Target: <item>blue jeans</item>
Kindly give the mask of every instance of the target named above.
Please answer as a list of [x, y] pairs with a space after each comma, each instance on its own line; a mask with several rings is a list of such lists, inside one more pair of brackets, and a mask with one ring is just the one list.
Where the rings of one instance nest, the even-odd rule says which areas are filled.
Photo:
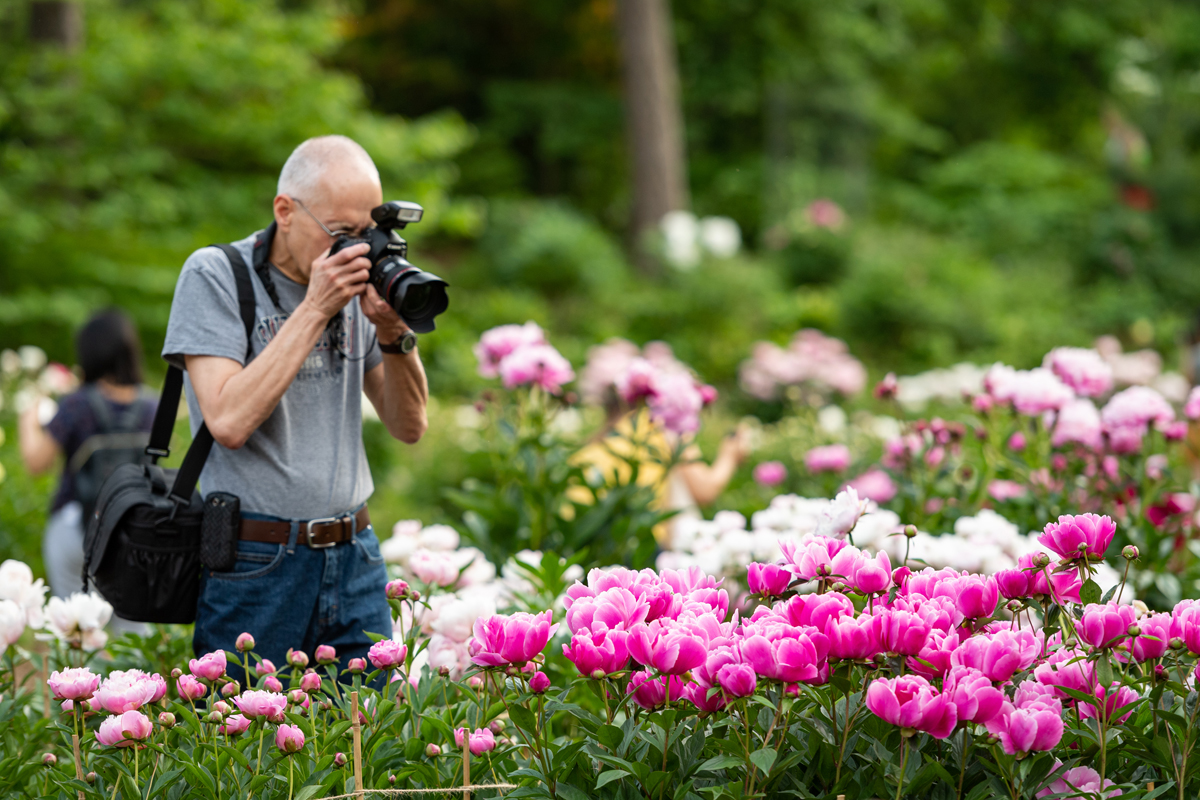
[[[305, 546], [298, 523], [294, 523], [288, 544], [239, 541], [235, 567], [229, 572], [203, 571], [192, 647], [198, 656], [219, 649], [236, 652], [235, 641], [240, 632], [249, 632], [256, 641], [254, 652], [283, 669], [285, 653], [290, 648], [306, 652], [315, 667], [314, 650], [323, 643], [335, 647], [343, 668], [350, 657], [365, 657], [372, 643], [365, 631], [391, 636], [392, 618], [385, 592], [387, 573], [372, 526], [357, 532], [352, 541], [321, 549]], [[228, 672], [247, 685], [231, 660]], [[247, 513], [246, 518], [268, 518]]]

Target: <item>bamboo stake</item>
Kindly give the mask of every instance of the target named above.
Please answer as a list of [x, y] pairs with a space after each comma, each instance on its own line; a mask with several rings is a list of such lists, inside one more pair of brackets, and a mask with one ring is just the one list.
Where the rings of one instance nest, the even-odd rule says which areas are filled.
[[43, 691], [44, 709], [44, 718], [50, 718], [50, 693], [48, 681], [49, 677], [48, 662], [48, 656], [43, 655], [42, 659], [43, 673], [42, 687]]
[[[75, 766], [76, 776], [78, 780], [83, 781], [84, 779], [81, 762], [81, 753], [78, 733], [72, 732], [72, 743]], [[84, 800], [84, 794], [82, 790], [77, 791], [78, 800]]]
[[470, 773], [470, 761], [469, 736], [464, 729], [463, 746], [463, 800], [470, 800], [471, 792], [467, 787], [471, 786]]
[[361, 750], [361, 730], [358, 691], [351, 692], [352, 715], [353, 749], [353, 761], [355, 790], [356, 794], [361, 794], [363, 790]]

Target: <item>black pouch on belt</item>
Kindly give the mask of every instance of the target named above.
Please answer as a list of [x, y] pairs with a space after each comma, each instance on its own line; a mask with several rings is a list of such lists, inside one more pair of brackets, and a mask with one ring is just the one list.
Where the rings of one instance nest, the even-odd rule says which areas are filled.
[[213, 492], [205, 498], [200, 544], [200, 560], [204, 567], [218, 571], [230, 571], [235, 564], [237, 555], [237, 547], [240, 531], [240, 501], [237, 496], [222, 492]]

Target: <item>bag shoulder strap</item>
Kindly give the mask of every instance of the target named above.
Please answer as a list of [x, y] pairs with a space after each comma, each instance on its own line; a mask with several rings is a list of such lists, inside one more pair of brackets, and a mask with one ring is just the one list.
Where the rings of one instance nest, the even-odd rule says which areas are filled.
[[114, 427], [111, 408], [97, 387], [93, 384], [86, 384], [83, 391], [96, 422], [98, 433], [109, 433]]
[[[183, 370], [172, 365], [168, 370], [153, 425], [149, 444], [145, 451], [155, 465], [159, 459], [170, 454], [169, 445], [183, 388]], [[170, 492], [169, 497], [178, 504], [186, 505], [191, 502], [191, 497], [214, 441], [206, 423], [202, 423], [185, 456]], [[216, 244], [229, 259], [235, 280], [240, 316], [247, 334], [247, 360], [252, 349], [251, 339], [255, 321], [255, 301], [252, 281], [246, 261], [234, 246], [227, 244]]]

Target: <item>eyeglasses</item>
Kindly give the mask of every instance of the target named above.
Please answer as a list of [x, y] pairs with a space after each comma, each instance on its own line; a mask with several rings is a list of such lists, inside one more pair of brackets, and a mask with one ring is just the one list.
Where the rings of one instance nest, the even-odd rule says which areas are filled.
[[367, 231], [371, 226], [366, 226], [360, 231], [347, 230], [341, 231], [333, 231], [326, 227], [306, 206], [301, 200], [293, 196], [288, 197], [302, 208], [324, 232], [332, 238], [336, 239], [341, 236], [359, 237]]

